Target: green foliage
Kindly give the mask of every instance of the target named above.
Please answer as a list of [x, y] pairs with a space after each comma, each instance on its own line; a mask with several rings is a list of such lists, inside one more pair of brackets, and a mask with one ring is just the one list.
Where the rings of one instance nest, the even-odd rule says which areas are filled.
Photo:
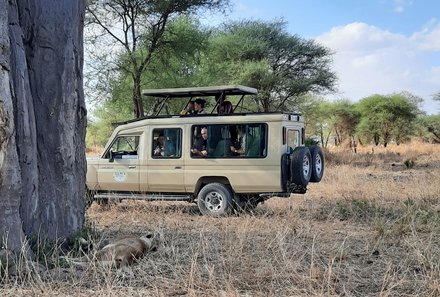
[[[168, 22], [167, 29], [163, 34], [161, 46], [150, 59], [141, 76], [142, 89], [233, 84], [242, 84], [259, 88], [260, 94], [254, 101], [247, 100], [244, 106], [245, 110], [258, 110], [262, 111], [287, 110], [299, 111], [307, 108], [307, 92], [318, 92], [332, 89], [336, 79], [330, 68], [331, 54], [329, 50], [313, 42], [285, 33], [285, 22], [263, 22], [251, 21], [234, 23], [215, 30], [204, 29], [196, 19], [185, 17], [180, 17]], [[133, 112], [133, 72], [131, 68], [133, 53], [119, 55], [119, 76], [110, 83], [111, 93], [111, 100], [107, 100], [102, 107], [96, 110], [93, 118], [99, 120], [89, 124], [87, 139], [88, 145], [93, 144], [102, 145], [112, 129], [111, 122], [130, 119]], [[156, 113], [159, 105], [155, 98], [141, 98], [148, 114]], [[169, 113], [178, 113], [184, 106], [185, 102], [175, 100], [168, 105]], [[143, 57], [148, 56], [148, 49], [137, 50], [136, 56]], [[232, 103], [237, 102], [240, 98], [232, 98]]]
[[[198, 21], [185, 17], [181, 17], [169, 23], [169, 28], [164, 37], [165, 44], [162, 49], [151, 59], [148, 70], [143, 72], [142, 77], [143, 84], [142, 88], [159, 88], [191, 86], [199, 85], [200, 75], [193, 70], [198, 63], [199, 58], [199, 54], [206, 46], [207, 38], [210, 32], [201, 28]], [[126, 67], [121, 67], [117, 79], [110, 82], [111, 94], [111, 99], [105, 101], [100, 108], [96, 109], [93, 114], [93, 121], [89, 120], [86, 138], [87, 146], [104, 146], [114, 128], [112, 123], [128, 120], [133, 118], [133, 101], [132, 103], [133, 81], [130, 72], [124, 71], [130, 64], [128, 56], [121, 56], [121, 63], [125, 63]], [[157, 110], [158, 102], [153, 98], [147, 98], [143, 97], [143, 102], [146, 107], [147, 114], [151, 114]], [[170, 113], [177, 113], [182, 110], [185, 102], [178, 101], [170, 103], [169, 107]]]
[[320, 142], [313, 138], [309, 137], [308, 136], [305, 140], [305, 146], [310, 147], [318, 145]]
[[[170, 1], [166, 0], [148, 1], [127, 0], [127, 1], [111, 0], [107, 1], [89, 1], [86, 6], [86, 29], [90, 29], [92, 37], [88, 38], [89, 44], [95, 46], [95, 53], [91, 56], [96, 56], [98, 61], [107, 63], [95, 68], [102, 70], [94, 73], [101, 74], [116, 66], [118, 71], [131, 79], [132, 85], [132, 108], [134, 117], [138, 118], [144, 116], [144, 107], [141, 92], [143, 74], [150, 69], [151, 63], [158, 53], [170, 45], [166, 39], [166, 35], [170, 32], [169, 24], [175, 19], [183, 15], [192, 14], [200, 10], [222, 10], [229, 4], [228, 0], [190, 0]], [[97, 85], [106, 78], [101, 75], [97, 81]], [[108, 51], [101, 49], [99, 45], [110, 47]], [[114, 62], [115, 51], [119, 55]]]
[[379, 95], [374, 95], [363, 99], [355, 105], [361, 117], [360, 121], [356, 129], [358, 136], [362, 138], [364, 143], [368, 143], [373, 142], [377, 145], [381, 143], [385, 146], [391, 141], [394, 141], [398, 144], [408, 139], [414, 132], [414, 123], [420, 111], [417, 106], [406, 94], [395, 94], [387, 96]]
[[93, 121], [89, 120], [88, 122], [86, 138], [86, 147], [103, 147], [106, 143], [109, 137], [114, 129], [113, 123], [124, 121], [131, 118], [131, 112], [127, 110], [126, 106], [122, 106], [118, 111], [117, 107], [122, 102], [115, 101], [111, 101], [106, 104], [107, 108], [105, 107], [99, 108], [95, 110], [94, 115], [97, 119]]
[[418, 133], [417, 135], [423, 139], [425, 141], [437, 143], [440, 143], [440, 114], [436, 114], [438, 115], [429, 115], [420, 117], [417, 121], [416, 124], [417, 129]]
[[355, 109], [354, 104], [347, 100], [337, 100], [339, 101], [332, 102], [328, 104], [327, 114], [329, 117], [329, 125], [335, 134], [337, 144], [341, 144], [343, 142], [347, 139], [354, 137], [356, 127], [359, 122], [360, 113]]
[[359, 121], [360, 116], [354, 105], [349, 100], [345, 99], [334, 101], [326, 101], [321, 98], [314, 98], [310, 96], [306, 96], [305, 102], [300, 104], [300, 111], [305, 115], [306, 121], [306, 131], [308, 135], [319, 136], [320, 140], [324, 147], [327, 147], [330, 136], [334, 134], [337, 146], [345, 140], [354, 138], [355, 132], [355, 128]]
[[321, 143], [324, 144], [323, 135], [325, 128], [327, 118], [325, 113], [321, 110], [321, 106], [326, 102], [322, 97], [310, 94], [306, 94], [298, 98], [298, 111], [304, 116], [305, 122], [306, 135], [309, 137], [316, 137], [318, 136]]
[[212, 39], [210, 49], [207, 55], [211, 64], [205, 65], [207, 74], [212, 77], [214, 73], [226, 83], [238, 83], [257, 88], [260, 92], [255, 102], [260, 111], [297, 110], [299, 106], [297, 101], [300, 96], [309, 92], [318, 92], [332, 91], [337, 78], [331, 70], [331, 51], [311, 40], [306, 40], [294, 35], [288, 34], [285, 29], [285, 22], [279, 21], [270, 22], [252, 21], [242, 21], [225, 25]]

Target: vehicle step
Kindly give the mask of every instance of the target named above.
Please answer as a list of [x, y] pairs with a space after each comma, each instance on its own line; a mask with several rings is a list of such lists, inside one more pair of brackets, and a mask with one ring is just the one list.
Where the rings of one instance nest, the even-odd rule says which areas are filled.
[[147, 200], [152, 201], [156, 200], [163, 201], [190, 201], [192, 196], [188, 195], [182, 195], [160, 194], [135, 194], [129, 193], [125, 194], [117, 193], [100, 193], [94, 195], [94, 199], [111, 199], [120, 200], [124, 199], [139, 200]]

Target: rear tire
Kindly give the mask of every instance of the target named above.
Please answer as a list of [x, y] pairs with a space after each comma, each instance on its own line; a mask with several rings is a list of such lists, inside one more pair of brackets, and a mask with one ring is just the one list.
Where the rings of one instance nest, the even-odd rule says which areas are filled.
[[232, 192], [228, 186], [223, 184], [217, 183], [210, 183], [203, 187], [200, 191], [198, 195], [197, 202], [199, 209], [203, 215], [216, 216], [224, 216], [229, 215], [232, 211], [233, 207], [233, 196]]
[[310, 182], [320, 182], [323, 176], [325, 167], [324, 164], [324, 157], [321, 149], [317, 146], [314, 146], [310, 148], [312, 169], [311, 170], [311, 175]]
[[291, 181], [297, 185], [305, 186], [309, 183], [311, 176], [311, 157], [310, 150], [306, 147], [296, 147], [292, 155], [291, 167], [291, 171], [290, 175], [291, 177]]

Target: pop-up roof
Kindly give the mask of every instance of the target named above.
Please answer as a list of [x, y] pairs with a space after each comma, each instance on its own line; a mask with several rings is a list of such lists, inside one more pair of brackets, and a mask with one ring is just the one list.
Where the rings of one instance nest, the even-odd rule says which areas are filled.
[[223, 95], [223, 96], [246, 95], [254, 95], [258, 94], [257, 89], [249, 87], [238, 85], [227, 85], [225, 86], [218, 86], [196, 87], [180, 88], [158, 89], [147, 89], [142, 91], [142, 95], [147, 96], [160, 97], [167, 98], [192, 97], [215, 96]]
[[257, 89], [245, 86], [237, 85], [225, 85], [223, 86], [190, 87], [182, 88], [156, 89], [147, 89], [142, 91], [142, 95], [146, 96], [150, 96], [163, 99], [155, 115], [158, 116], [169, 99], [180, 99], [184, 98], [190, 101], [197, 97], [203, 98], [204, 97], [215, 97], [215, 106], [213, 110], [230, 96], [241, 96], [241, 98], [236, 105], [233, 110], [242, 103], [245, 95], [255, 95], [258, 93]]

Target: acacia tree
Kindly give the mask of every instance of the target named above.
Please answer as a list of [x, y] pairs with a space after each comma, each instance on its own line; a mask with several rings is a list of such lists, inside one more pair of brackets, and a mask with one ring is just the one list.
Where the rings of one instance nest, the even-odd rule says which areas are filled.
[[0, 0], [0, 198], [0, 244], [14, 250], [19, 250], [25, 239], [38, 237], [51, 240], [69, 237], [83, 226], [84, 220], [85, 150], [84, 141], [86, 122], [86, 111], [83, 98], [82, 77], [83, 52], [82, 43], [82, 27], [84, 15], [84, 2], [65, 0], [38, 0], [30, 1]]
[[[202, 9], [212, 10], [224, 8], [230, 0], [109, 0], [92, 0], [87, 7], [88, 25], [92, 26], [93, 45], [103, 38], [106, 43], [112, 40], [110, 44], [116, 52], [122, 59], [111, 56], [108, 64], [104, 63], [107, 53], [100, 48], [100, 53], [96, 53], [100, 63], [108, 70], [112, 65], [114, 70], [122, 70], [131, 76], [132, 84], [133, 117], [138, 118], [144, 116], [144, 108], [141, 94], [142, 80], [142, 74], [149, 65], [155, 53], [166, 44], [166, 40], [163, 38], [169, 23], [172, 19], [179, 15], [192, 13]], [[103, 70], [99, 67], [99, 73], [109, 73]]]
[[354, 140], [355, 132], [356, 127], [359, 122], [359, 113], [355, 109], [354, 104], [347, 100], [339, 100], [329, 104], [328, 113], [330, 117], [329, 119], [329, 123], [333, 129], [336, 137], [336, 144], [340, 144], [349, 139], [352, 141]]
[[296, 110], [300, 104], [301, 96], [310, 92], [316, 94], [335, 91], [336, 76], [331, 70], [332, 54], [330, 50], [312, 40], [306, 40], [296, 35], [290, 35], [285, 29], [286, 23], [282, 21], [265, 22], [259, 21], [242, 21], [225, 25], [212, 41], [210, 50], [207, 55], [206, 71], [208, 76], [216, 76], [225, 83], [240, 83], [257, 88], [260, 92], [256, 99], [257, 108], [262, 111]]
[[[143, 72], [142, 77], [143, 87], [148, 88], [163, 88], [197, 86], [209, 84], [206, 80], [206, 77], [200, 74], [197, 70], [200, 64], [199, 60], [201, 53], [206, 50], [206, 46], [209, 35], [209, 30], [202, 27], [196, 18], [182, 16], [177, 18], [169, 23], [169, 29], [164, 35], [165, 42], [164, 46], [157, 51], [150, 61], [148, 69]], [[94, 110], [94, 121], [89, 123], [87, 131], [87, 144], [91, 145], [96, 144], [104, 146], [114, 127], [112, 123], [126, 120], [132, 118], [132, 101], [131, 97], [132, 89], [131, 76], [121, 69], [118, 73], [116, 80], [110, 80], [109, 89], [112, 97], [101, 103], [99, 107]], [[155, 114], [159, 105], [157, 99], [149, 97], [144, 97], [143, 102], [145, 109], [147, 115]], [[169, 111], [176, 114], [182, 110], [182, 101], [178, 100], [173, 100], [169, 102]]]
[[413, 135], [413, 125], [417, 115], [421, 113], [412, 96], [408, 96], [408, 93], [402, 93], [385, 96], [381, 95], [374, 95], [363, 99], [356, 104], [356, 108], [361, 116], [360, 122], [357, 128], [357, 133], [364, 138], [367, 142], [372, 141], [377, 145], [382, 142], [385, 148], [392, 139], [398, 143], [403, 141], [409, 135]]

